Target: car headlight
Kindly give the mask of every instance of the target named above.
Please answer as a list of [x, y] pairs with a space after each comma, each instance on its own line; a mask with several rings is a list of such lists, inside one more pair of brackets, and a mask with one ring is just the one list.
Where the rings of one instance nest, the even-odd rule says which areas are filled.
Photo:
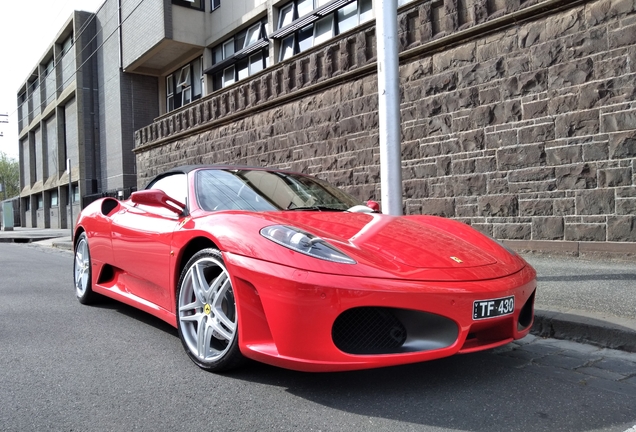
[[347, 264], [356, 264], [356, 261], [352, 259], [322, 239], [297, 228], [281, 225], [276, 225], [263, 228], [260, 232], [264, 237], [278, 244], [295, 251], [316, 258], [338, 263]]

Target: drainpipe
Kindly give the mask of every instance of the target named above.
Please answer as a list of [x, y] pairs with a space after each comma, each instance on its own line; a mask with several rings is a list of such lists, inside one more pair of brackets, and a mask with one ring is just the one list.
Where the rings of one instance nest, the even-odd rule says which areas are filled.
[[118, 0], [118, 33], [119, 51], [118, 56], [119, 54], [119, 65], [120, 71], [123, 67], [123, 55], [122, 50], [123, 52], [122, 30], [122, 5], [121, 0]]

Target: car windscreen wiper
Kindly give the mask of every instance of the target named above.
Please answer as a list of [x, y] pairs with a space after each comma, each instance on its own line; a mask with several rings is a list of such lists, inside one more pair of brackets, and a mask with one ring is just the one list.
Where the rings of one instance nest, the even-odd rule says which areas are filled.
[[326, 206], [318, 205], [314, 205], [312, 206], [300, 206], [296, 207], [288, 208], [285, 210], [294, 211], [332, 211], [343, 212], [347, 210], [345, 209], [337, 208]]

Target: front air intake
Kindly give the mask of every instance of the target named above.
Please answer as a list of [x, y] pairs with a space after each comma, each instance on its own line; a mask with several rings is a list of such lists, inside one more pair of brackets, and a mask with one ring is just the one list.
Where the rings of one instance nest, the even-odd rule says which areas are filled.
[[336, 347], [345, 353], [359, 355], [389, 354], [410, 352], [425, 351], [449, 347], [456, 341], [458, 334], [458, 328], [454, 321], [439, 315], [418, 311], [404, 309], [383, 307], [357, 307], [345, 311], [335, 320], [332, 330], [332, 338]]
[[407, 333], [405, 327], [394, 315], [389, 308], [375, 307], [361, 307], [348, 310], [341, 314], [335, 321], [332, 332], [333, 341], [340, 350], [353, 354], [376, 354], [397, 352], [406, 340]]

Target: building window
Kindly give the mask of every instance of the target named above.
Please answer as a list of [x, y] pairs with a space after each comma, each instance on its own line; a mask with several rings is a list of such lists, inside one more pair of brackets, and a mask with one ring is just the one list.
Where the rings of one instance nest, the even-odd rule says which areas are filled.
[[62, 44], [62, 48], [61, 55], [63, 56], [71, 49], [73, 42], [73, 36], [71, 35], [65, 39]]
[[204, 11], [204, 0], [172, 0], [172, 4], [197, 10]]
[[264, 69], [263, 60], [263, 53], [261, 52], [257, 52], [257, 53], [249, 57], [249, 73], [250, 75], [255, 74], [259, 72]]
[[223, 46], [223, 55], [222, 59], [224, 59], [228, 58], [233, 55], [235, 51], [234, 47], [235, 43], [233, 38], [224, 43]]
[[220, 7], [220, 0], [211, 0], [211, 11], [213, 11]]
[[173, 75], [169, 75], [166, 79], [166, 89], [167, 99], [166, 108], [168, 112], [174, 110], [174, 79]]
[[38, 78], [35, 79], [35, 80], [29, 83], [30, 94], [31, 93], [36, 93], [34, 92], [38, 89], [39, 83]]
[[232, 84], [236, 81], [235, 78], [235, 67], [233, 64], [233, 66], [226, 68], [223, 72], [223, 87], [225, 87]]
[[235, 34], [212, 49], [212, 67], [205, 72], [213, 76], [213, 90], [217, 90], [232, 84], [262, 70], [268, 66], [269, 44], [265, 34], [266, 21], [263, 20]]
[[50, 194], [50, 207], [58, 207], [58, 194], [57, 190], [52, 190]]
[[73, 185], [72, 188], [72, 202], [75, 203], [79, 202], [80, 198], [79, 187], [78, 185]]
[[30, 211], [30, 198], [26, 198], [28, 199], [24, 200], [25, 207], [25, 211], [27, 212]]
[[46, 66], [44, 74], [47, 76], [53, 71], [54, 65], [54, 61], [52, 57], [47, 63]]
[[43, 195], [41, 194], [40, 193], [37, 197], [36, 206], [36, 210], [42, 209], [43, 207]]
[[202, 97], [204, 89], [204, 78], [202, 64], [202, 57], [199, 57], [175, 72], [166, 77], [166, 112], [172, 111]]
[[290, 24], [294, 19], [294, 2], [282, 7], [279, 11], [279, 15], [278, 28], [282, 28]]
[[191, 83], [190, 76], [191, 68], [189, 64], [181, 69], [176, 89], [177, 94], [181, 92], [181, 104], [182, 106], [191, 102], [192, 100]]
[[[372, 0], [364, 0], [335, 2], [326, 8], [321, 8], [331, 1], [321, 0], [296, 0], [283, 6], [279, 9], [278, 28], [270, 37], [281, 40], [278, 56], [278, 60], [282, 61], [294, 55], [320, 44], [373, 18]], [[329, 11], [332, 7], [336, 8], [333, 12]], [[341, 3], [342, 7], [337, 8]]]

